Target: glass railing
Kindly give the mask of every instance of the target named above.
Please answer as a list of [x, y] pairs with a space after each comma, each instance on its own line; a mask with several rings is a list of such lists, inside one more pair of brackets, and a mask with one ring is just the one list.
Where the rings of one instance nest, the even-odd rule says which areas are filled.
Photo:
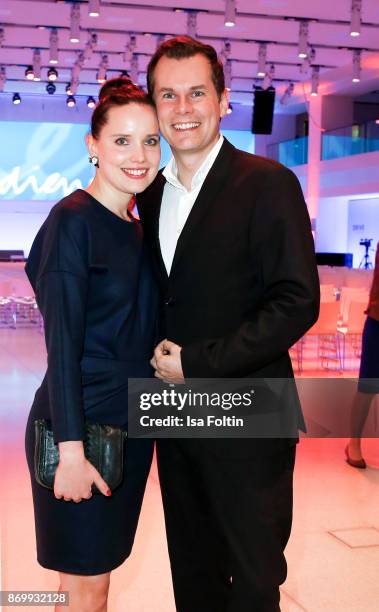
[[379, 125], [374, 120], [363, 124], [358, 124], [329, 131], [324, 132], [322, 136], [322, 160], [327, 160], [375, 151], [379, 151]]
[[298, 138], [268, 145], [267, 148], [267, 155], [268, 157], [277, 161], [288, 167], [290, 167], [305, 164], [308, 162], [308, 137], [300, 137]]

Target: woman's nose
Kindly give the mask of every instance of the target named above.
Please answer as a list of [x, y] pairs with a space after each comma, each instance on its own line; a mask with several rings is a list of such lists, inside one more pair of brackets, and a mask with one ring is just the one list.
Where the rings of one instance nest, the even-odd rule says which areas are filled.
[[143, 145], [142, 143], [140, 144], [135, 144], [132, 148], [130, 157], [131, 161], [141, 163], [146, 160], [145, 159], [145, 150]]

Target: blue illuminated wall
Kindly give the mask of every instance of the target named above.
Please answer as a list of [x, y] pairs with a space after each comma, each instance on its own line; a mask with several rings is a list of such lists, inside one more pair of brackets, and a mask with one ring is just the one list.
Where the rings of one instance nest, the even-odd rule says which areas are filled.
[[[78, 188], [87, 186], [93, 175], [93, 170], [88, 161], [85, 139], [88, 129], [88, 125], [62, 123], [0, 122], [0, 198], [8, 200], [49, 200], [56, 201]], [[224, 130], [225, 136], [237, 147], [252, 152], [254, 148], [254, 136], [247, 132]], [[162, 141], [162, 166], [166, 164], [171, 155], [167, 142]]]
[[88, 126], [79, 124], [57, 123], [7, 122], [0, 122], [0, 198], [8, 200], [58, 200], [79, 187], [86, 186], [93, 175], [93, 171], [88, 162], [88, 158], [85, 142], [85, 136], [88, 130]]
[[[0, 121], [0, 250], [22, 249], [27, 256], [35, 235], [46, 217], [52, 205], [61, 198], [78, 188], [87, 186], [93, 177], [94, 169], [89, 163], [85, 140], [89, 124], [79, 123], [62, 123], [26, 121]], [[237, 147], [254, 153], [254, 136], [248, 132], [233, 130], [222, 130], [226, 137]], [[166, 142], [162, 140], [162, 166], [166, 164], [171, 154]]]

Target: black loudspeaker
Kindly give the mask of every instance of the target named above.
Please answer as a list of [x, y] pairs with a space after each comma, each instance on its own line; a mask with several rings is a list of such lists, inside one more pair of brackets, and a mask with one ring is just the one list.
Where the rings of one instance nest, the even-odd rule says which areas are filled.
[[257, 134], [271, 134], [272, 130], [274, 110], [275, 96], [275, 88], [271, 87], [265, 90], [258, 88], [254, 89], [254, 103], [252, 121], [252, 133]]
[[345, 266], [351, 269], [353, 261], [353, 255], [350, 253], [316, 253], [316, 260], [318, 265], [339, 266]]

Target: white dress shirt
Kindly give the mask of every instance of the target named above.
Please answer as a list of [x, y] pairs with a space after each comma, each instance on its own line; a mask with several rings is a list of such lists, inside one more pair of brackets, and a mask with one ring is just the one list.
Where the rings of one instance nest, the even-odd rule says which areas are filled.
[[166, 180], [163, 193], [160, 213], [159, 226], [159, 234], [160, 246], [163, 259], [168, 275], [170, 272], [178, 239], [185, 224], [206, 177], [212, 166], [221, 148], [224, 139], [221, 133], [219, 139], [207, 156], [203, 163], [193, 176], [191, 183], [191, 189], [188, 191], [179, 180], [177, 176], [177, 166], [174, 158], [172, 157], [162, 173]]

